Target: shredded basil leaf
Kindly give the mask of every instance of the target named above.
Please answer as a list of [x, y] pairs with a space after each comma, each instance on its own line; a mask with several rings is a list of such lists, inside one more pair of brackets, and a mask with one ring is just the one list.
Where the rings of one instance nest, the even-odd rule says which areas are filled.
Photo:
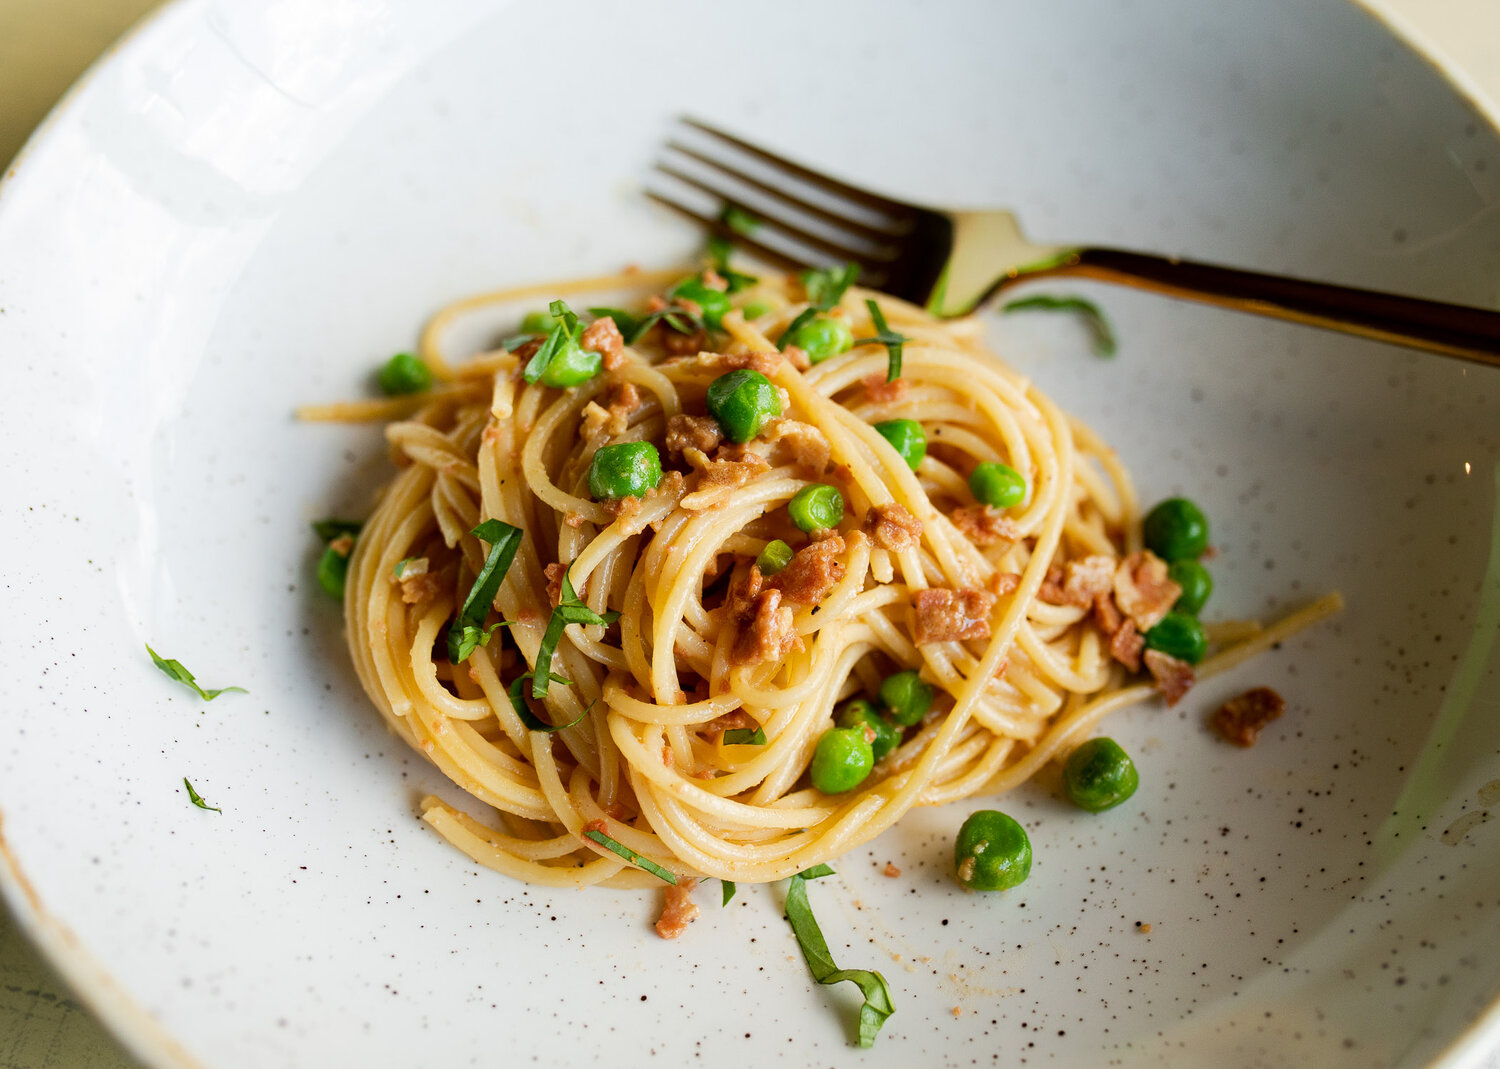
[[759, 229], [761, 222], [754, 214], [734, 204], [727, 204], [720, 215], [720, 219], [732, 232], [749, 237]]
[[163, 659], [147, 643], [146, 648], [156, 666], [170, 678], [183, 684], [195, 692], [205, 701], [211, 700], [223, 693], [230, 692], [249, 693], [244, 688], [236, 686], [210, 689], [205, 689], [196, 682], [194, 675], [175, 659]]
[[472, 625], [464, 625], [458, 634], [457, 645], [454, 645], [454, 633], [451, 627], [448, 635], [450, 663], [459, 664], [467, 660], [476, 648], [487, 645], [497, 628], [511, 626], [509, 621], [498, 621], [486, 628]]
[[[518, 677], [509, 685], [507, 693], [513, 709], [529, 731], [553, 733], [578, 724], [586, 717], [593, 707], [593, 702], [572, 721], [559, 725], [552, 725], [543, 721], [531, 712], [524, 695], [524, 682], [534, 676], [529, 672]], [[552, 675], [550, 681], [570, 685], [572, 681], [559, 676]]]
[[573, 623], [587, 625], [607, 626], [619, 618], [620, 612], [612, 610], [599, 615], [579, 599], [570, 579], [571, 562], [563, 574], [559, 603], [553, 610], [537, 654], [531, 692], [533, 698], [540, 699], [545, 697], [551, 677], [551, 662], [566, 625]]
[[1007, 302], [1002, 308], [1003, 313], [1034, 310], [1071, 312], [1076, 313], [1082, 318], [1092, 337], [1094, 354], [1102, 358], [1113, 357], [1117, 351], [1117, 341], [1112, 325], [1100, 307], [1091, 300], [1075, 296], [1039, 294]]
[[889, 356], [888, 365], [887, 382], [894, 382], [901, 374], [904, 343], [911, 340], [905, 336], [890, 330], [884, 316], [875, 300], [869, 298], [865, 301], [877, 333], [871, 338], [856, 339], [855, 345], [877, 343], [887, 347]]
[[701, 316], [693, 313], [676, 304], [670, 304], [665, 308], [649, 314], [634, 322], [632, 331], [628, 332], [621, 328], [627, 344], [633, 345], [659, 322], [663, 322], [671, 329], [678, 333], [689, 335], [701, 330], [707, 332], [708, 328]]
[[721, 908], [728, 905], [735, 895], [737, 890], [736, 884], [733, 881], [721, 880], [722, 899]]
[[[715, 234], [708, 239], [708, 255], [714, 270], [726, 281], [728, 294], [733, 294], [754, 285], [759, 281], [757, 277], [733, 270], [728, 264], [732, 251], [732, 242]], [[740, 234], [750, 232], [737, 230]]]
[[491, 518], [478, 525], [469, 533], [491, 544], [488, 555], [458, 615], [450, 626], [447, 641], [450, 664], [461, 664], [476, 647], [487, 643], [497, 624], [485, 629], [483, 625], [506, 573], [515, 556], [523, 535], [521, 529]]
[[832, 874], [833, 870], [823, 863], [792, 876], [786, 898], [786, 914], [810, 971], [818, 984], [831, 985], [845, 981], [856, 983], [865, 997], [860, 1011], [857, 1040], [859, 1047], [866, 1048], [872, 1046], [881, 1028], [894, 1009], [885, 979], [877, 970], [838, 970], [810, 906], [805, 885], [808, 880]]
[[670, 884], [676, 885], [678, 881], [673, 873], [615, 840], [606, 834], [593, 829], [584, 832], [584, 836], [605, 847], [631, 863]]
[[758, 727], [752, 730], [744, 728], [729, 729], [723, 732], [722, 742], [727, 745], [764, 745], [768, 742], [763, 727]]
[[575, 342], [579, 324], [578, 317], [565, 302], [559, 299], [550, 303], [549, 310], [556, 324], [548, 334], [546, 340], [527, 364], [522, 376], [527, 383], [535, 383], [541, 378], [556, 355], [568, 345]]
[[362, 529], [363, 522], [331, 518], [314, 522], [312, 526], [319, 539], [325, 543], [330, 542], [344, 535], [357, 536]]
[[789, 339], [804, 325], [814, 319], [818, 314], [818, 308], [810, 307], [798, 314], [781, 334], [777, 340], [778, 349], [785, 349]]
[[849, 263], [832, 267], [803, 271], [800, 276], [809, 301], [818, 311], [829, 311], [841, 300], [845, 292], [856, 280], [860, 272], [858, 264]]
[[218, 807], [208, 805], [202, 797], [196, 791], [186, 777], [183, 778], [183, 783], [187, 790], [190, 802], [195, 806], [201, 809], [214, 811], [222, 814], [222, 809]]

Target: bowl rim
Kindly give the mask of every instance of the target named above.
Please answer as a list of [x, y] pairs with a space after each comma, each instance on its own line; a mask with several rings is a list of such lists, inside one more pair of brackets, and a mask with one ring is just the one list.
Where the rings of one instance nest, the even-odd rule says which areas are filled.
[[[4, 813], [0, 810], [0, 905], [8, 909], [16, 928], [111, 1037], [133, 1057], [151, 1069], [208, 1069], [189, 1053], [123, 984], [107, 970], [65, 922], [50, 912], [26, 876], [5, 837]], [[11, 190], [23, 187], [30, 176], [29, 158], [47, 151], [63, 126], [74, 119], [85, 95], [101, 77], [151, 48], [159, 27], [207, 0], [168, 0], [145, 14], [107, 48], [84, 71], [50, 109], [0, 175], [0, 217], [15, 198]], [[1389, 0], [1344, 0], [1383, 27], [1388, 34], [1415, 54], [1500, 136], [1500, 101], [1423, 28], [1389, 8]], [[1500, 1029], [1499, 997], [1429, 1063], [1429, 1069], [1458, 1069], [1493, 1051]]]

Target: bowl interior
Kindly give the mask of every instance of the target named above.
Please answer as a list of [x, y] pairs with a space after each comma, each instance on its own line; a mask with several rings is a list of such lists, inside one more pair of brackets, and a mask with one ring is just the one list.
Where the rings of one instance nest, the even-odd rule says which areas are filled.
[[[346, 660], [338, 612], [312, 581], [311, 519], [363, 511], [388, 469], [379, 429], [298, 425], [297, 404], [363, 395], [375, 364], [412, 343], [426, 315], [470, 291], [688, 259], [701, 237], [638, 195], [673, 115], [690, 111], [844, 177], [929, 204], [1011, 206], [1037, 238], [1122, 245], [1494, 307], [1500, 282], [1500, 138], [1439, 76], [1360, 10], [1340, 4], [1070, 1], [1066, 10], [964, 3], [936, 16], [920, 4], [766, 3], [755, 11], [687, 4], [442, 5], [384, 15], [186, 2], [172, 7], [94, 77], [25, 157], [0, 203], [0, 345], [21, 365], [0, 432], [12, 458], [12, 612], [1, 648], [13, 692], [0, 713], [0, 801], [6, 845], [35, 897], [14, 896], [26, 925], [69, 933], [138, 1004], [109, 1021], [150, 1058], [177, 1061], [144, 1038], [144, 1013], [210, 1066], [492, 1057], [498, 1036], [517, 1058], [691, 1056], [732, 1048], [749, 1057], [849, 1061], [850, 995], [812, 985], [781, 915], [782, 888], [746, 888], [672, 944], [651, 934], [655, 895], [531, 889], [469, 864], [414, 819], [417, 797], [455, 792], [379, 725]], [[1500, 615], [1494, 511], [1500, 376], [1487, 369], [1130, 292], [1078, 284], [1116, 323], [1120, 355], [1100, 361], [1071, 319], [991, 315], [994, 348], [1120, 450], [1145, 501], [1186, 492], [1214, 523], [1214, 618], [1275, 617], [1333, 588], [1348, 598], [1344, 615], [1194, 692], [1181, 708], [1139, 707], [1105, 728], [1137, 757], [1143, 785], [1128, 807], [1095, 817], [1068, 807], [1049, 773], [1000, 802], [1030, 830], [1037, 861], [1028, 884], [1003, 896], [964, 895], [949, 876], [951, 836], [971, 805], [915, 813], [812, 890], [839, 964], [884, 970], [898, 1010], [862, 1064], [943, 1063], [1421, 1065], [1439, 1056], [1488, 1006], [1500, 982], [1493, 891], [1500, 867], [1485, 820], [1499, 779], [1495, 637]], [[1217, 741], [1204, 719], [1225, 698], [1262, 683], [1285, 695], [1290, 710], [1247, 752]], [[145, 642], [215, 685], [249, 689], [205, 704], [166, 683], [146, 659]], [[221, 815], [187, 805], [184, 775]]]

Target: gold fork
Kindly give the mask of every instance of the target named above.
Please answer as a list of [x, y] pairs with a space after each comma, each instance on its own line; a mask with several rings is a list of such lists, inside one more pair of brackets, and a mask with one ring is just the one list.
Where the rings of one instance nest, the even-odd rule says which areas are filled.
[[[824, 175], [694, 119], [682, 118], [693, 144], [673, 138], [656, 170], [718, 202], [715, 209], [704, 211], [667, 192], [648, 190], [648, 196], [772, 262], [795, 269], [844, 260], [861, 266], [861, 283], [923, 305], [945, 318], [966, 314], [1008, 286], [1039, 278], [1069, 276], [1108, 282], [1500, 366], [1500, 312], [1110, 248], [1038, 244], [1026, 239], [1014, 214], [1003, 210], [946, 212], [889, 199]], [[694, 161], [690, 173], [681, 167], [684, 160]]]

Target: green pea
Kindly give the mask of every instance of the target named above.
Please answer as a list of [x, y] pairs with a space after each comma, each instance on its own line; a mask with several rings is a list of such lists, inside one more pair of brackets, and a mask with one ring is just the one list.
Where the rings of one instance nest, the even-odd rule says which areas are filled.
[[836, 723], [843, 728], [857, 728], [863, 730], [866, 726], [875, 734], [870, 743], [874, 762], [878, 763], [899, 745], [902, 739], [902, 730], [877, 711], [872, 703], [865, 699], [859, 698], [847, 702], [836, 716]]
[[1088, 740], [1073, 750], [1066, 762], [1064, 770], [1064, 783], [1069, 800], [1089, 812], [1100, 812], [1119, 805], [1133, 795], [1139, 784], [1138, 772], [1128, 754], [1112, 738], [1100, 737]]
[[935, 692], [933, 687], [920, 679], [917, 670], [906, 670], [891, 675], [882, 682], [878, 694], [880, 704], [897, 724], [908, 727], [919, 723], [931, 707]]
[[889, 442], [911, 469], [916, 470], [926, 454], [927, 440], [924, 429], [918, 421], [907, 419], [894, 419], [875, 424], [874, 429]]
[[1146, 646], [1190, 664], [1198, 664], [1203, 658], [1207, 649], [1207, 637], [1201, 624], [1194, 616], [1175, 610], [1168, 613], [1144, 635]]
[[1173, 606], [1174, 610], [1197, 616], [1213, 591], [1213, 580], [1207, 569], [1198, 561], [1191, 559], [1183, 559], [1171, 562], [1168, 569], [1169, 578], [1182, 588], [1182, 593]]
[[872, 745], [866, 739], [862, 727], [850, 728], [835, 728], [828, 731], [818, 740], [811, 763], [810, 774], [813, 787], [826, 794], [838, 794], [854, 788], [868, 776], [874, 765]]
[[544, 385], [559, 388], [566, 388], [580, 385], [598, 374], [602, 365], [602, 356], [597, 352], [582, 349], [577, 343], [569, 341], [560, 347], [538, 379]]
[[430, 388], [433, 380], [432, 373], [424, 361], [410, 353], [403, 352], [396, 354], [380, 368], [377, 374], [377, 382], [380, 389], [386, 395], [403, 395], [421, 392]]
[[808, 533], [836, 527], [844, 516], [844, 499], [836, 488], [826, 484], [812, 484], [798, 491], [787, 504], [788, 512], [794, 524], [801, 530]]
[[780, 396], [776, 388], [765, 375], [751, 369], [737, 369], [720, 376], [711, 383], [707, 392], [707, 408], [727, 437], [738, 443], [748, 442], [754, 438], [766, 422], [781, 415], [782, 410]]
[[316, 570], [317, 578], [322, 589], [332, 597], [341, 599], [345, 592], [350, 553], [341, 551], [330, 545], [326, 548], [319, 561]]
[[554, 319], [549, 312], [541, 311], [534, 311], [527, 314], [521, 321], [519, 332], [523, 334], [544, 335], [550, 332], [554, 324]]
[[979, 502], [1003, 509], [1019, 504], [1025, 497], [1027, 488], [1024, 477], [1012, 467], [999, 462], [980, 462], [969, 477], [969, 485], [972, 493]]
[[640, 497], [658, 484], [663, 474], [659, 454], [655, 446], [648, 442], [624, 442], [600, 447], [595, 453], [589, 466], [588, 481], [591, 495], [597, 500], [608, 500], [629, 497]]
[[1209, 536], [1207, 518], [1193, 501], [1179, 497], [1165, 500], [1156, 505], [1145, 517], [1143, 531], [1145, 545], [1160, 557], [1169, 562], [1200, 557], [1207, 549]]
[[769, 542], [758, 556], [755, 562], [763, 575], [768, 576], [778, 573], [788, 565], [794, 556], [794, 551], [786, 542], [778, 539]]
[[721, 329], [723, 316], [730, 308], [728, 293], [705, 286], [700, 276], [691, 276], [675, 284], [668, 292], [668, 298], [690, 301], [698, 305], [702, 312], [702, 316], [706, 325], [715, 329]]
[[768, 302], [757, 300], [753, 300], [746, 303], [742, 308], [742, 315], [745, 321], [752, 321], [765, 315], [772, 309]]
[[783, 348], [787, 344], [794, 345], [806, 352], [811, 363], [817, 364], [831, 357], [847, 351], [853, 347], [854, 336], [852, 328], [844, 320], [826, 316], [818, 316], [805, 323], [783, 341]]
[[1029, 876], [1032, 862], [1032, 848], [1024, 828], [1007, 814], [993, 810], [980, 810], [973, 813], [963, 822], [955, 843], [955, 872], [960, 885], [974, 891], [1000, 891], [1017, 886]]

